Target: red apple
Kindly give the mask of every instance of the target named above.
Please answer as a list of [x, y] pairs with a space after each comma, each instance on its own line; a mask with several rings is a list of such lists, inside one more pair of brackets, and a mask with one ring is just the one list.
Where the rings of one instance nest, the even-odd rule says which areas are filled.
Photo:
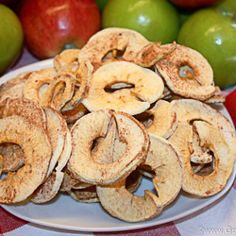
[[209, 6], [216, 3], [217, 2], [219, 2], [219, 0], [169, 0], [177, 6], [184, 8], [186, 8], [190, 9], [204, 7]]
[[41, 59], [52, 57], [59, 53], [61, 51], [66, 48], [81, 47], [85, 44], [91, 35], [92, 35], [100, 29], [100, 13], [95, 1], [96, 0], [25, 0], [20, 11], [20, 17], [25, 35], [26, 42], [31, 52]]

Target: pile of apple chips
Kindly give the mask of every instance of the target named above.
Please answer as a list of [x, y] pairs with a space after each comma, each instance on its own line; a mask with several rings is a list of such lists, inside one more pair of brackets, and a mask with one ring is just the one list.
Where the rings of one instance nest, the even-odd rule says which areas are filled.
[[[0, 86], [0, 175], [0, 203], [13, 204], [27, 200], [36, 203], [45, 203], [53, 199], [59, 194], [68, 194], [75, 200], [85, 203], [99, 202], [108, 213], [119, 219], [130, 222], [143, 221], [157, 216], [171, 203], [175, 200], [181, 190], [198, 197], [208, 197], [220, 192], [225, 186], [232, 172], [236, 154], [236, 142], [234, 129], [229, 121], [217, 110], [224, 101], [219, 89], [214, 84], [212, 68], [204, 57], [192, 49], [174, 43], [165, 45], [150, 42], [137, 32], [119, 28], [108, 28], [94, 35], [81, 50], [76, 49], [64, 51], [55, 57], [53, 67], [21, 74]], [[146, 190], [143, 196], [134, 195], [143, 178], [150, 178], [156, 191]]]

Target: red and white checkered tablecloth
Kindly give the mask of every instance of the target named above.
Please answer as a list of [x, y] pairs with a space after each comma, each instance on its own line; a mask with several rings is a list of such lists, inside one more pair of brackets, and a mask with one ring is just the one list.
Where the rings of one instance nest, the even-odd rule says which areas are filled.
[[[233, 186], [227, 194], [212, 205], [205, 208], [199, 212], [192, 215], [188, 216], [183, 219], [163, 225], [140, 230], [119, 232], [103, 233], [95, 233], [71, 232], [47, 228], [35, 225], [22, 220], [10, 214], [0, 207], [0, 236], [65, 236], [70, 235], [93, 236], [180, 236], [178, 235], [187, 236], [199, 236], [203, 235], [216, 236], [221, 236], [225, 235], [232, 236], [236, 235], [236, 180]], [[13, 68], [15, 69], [38, 60], [33, 57], [25, 49], [22, 57]]]

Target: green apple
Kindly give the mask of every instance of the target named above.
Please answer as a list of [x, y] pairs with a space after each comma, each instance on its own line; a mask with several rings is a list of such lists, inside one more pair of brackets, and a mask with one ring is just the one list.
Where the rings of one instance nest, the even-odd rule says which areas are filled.
[[236, 14], [236, 1], [234, 0], [226, 0], [222, 1], [218, 4], [216, 5], [215, 9], [216, 9], [223, 15], [230, 18], [234, 17]]
[[14, 12], [7, 7], [1, 4], [0, 5], [0, 74], [2, 74], [9, 66], [13, 64], [19, 55], [20, 54], [23, 42], [23, 33], [22, 28], [20, 22]]
[[103, 16], [102, 21], [103, 28], [110, 27], [120, 27], [132, 29], [137, 31], [144, 35], [148, 40], [153, 41], [159, 41], [163, 43], [168, 43], [173, 41], [177, 39], [177, 36], [180, 25], [180, 20], [179, 15], [177, 11], [174, 6], [170, 4], [167, 0], [109, 0], [103, 12]]
[[236, 21], [234, 18], [235, 13], [231, 16], [224, 11], [219, 10], [219, 8], [212, 9], [206, 9], [198, 11], [191, 16], [189, 18], [183, 25], [179, 33], [178, 40], [179, 43], [190, 47], [202, 53], [206, 57], [213, 68], [215, 80], [216, 84], [222, 88], [236, 84]]

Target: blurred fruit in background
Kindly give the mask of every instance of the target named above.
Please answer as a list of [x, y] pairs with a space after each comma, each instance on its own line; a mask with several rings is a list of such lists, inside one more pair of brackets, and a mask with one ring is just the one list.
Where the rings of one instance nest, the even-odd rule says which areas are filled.
[[96, 3], [98, 7], [100, 10], [101, 11], [103, 11], [105, 7], [106, 3], [107, 5], [108, 0], [96, 0]]
[[[227, 0], [222, 3], [224, 7], [220, 4], [216, 7], [207, 9], [200, 10], [191, 15], [188, 19], [183, 25], [179, 33], [178, 42], [181, 44], [188, 46], [197, 50], [203, 54], [208, 60], [213, 68], [216, 84], [223, 88], [232, 85], [236, 83], [236, 19], [235, 15], [236, 9], [236, 0]], [[226, 4], [226, 2], [230, 3], [232, 4]]]
[[23, 42], [23, 33], [21, 25], [19, 20], [13, 11], [4, 5], [0, 4], [0, 74], [1, 74], [10, 66], [15, 62], [19, 55], [20, 54]]
[[191, 13], [192, 15], [194, 11], [192, 10], [179, 9], [180, 19], [180, 21], [181, 27], [185, 21], [191, 16]]
[[173, 41], [177, 39], [177, 36], [180, 25], [180, 20], [179, 15], [176, 8], [172, 5], [166, 0], [109, 0], [104, 9], [103, 13], [102, 24], [103, 28], [110, 27], [120, 27], [132, 29], [142, 33], [145, 37], [151, 41], [160, 41], [163, 43], [168, 43]]
[[14, 1], [15, 0], [0, 0], [0, 4], [11, 5]]
[[223, 15], [234, 21], [233, 23], [235, 24], [236, 20], [236, 1], [234, 0], [225, 0], [223, 1], [222, 1], [213, 8], [217, 9], [221, 14], [222, 15]]
[[95, 1], [96, 0], [45, 0], [24, 0], [22, 6], [20, 13], [20, 17], [23, 27], [27, 44], [32, 53], [41, 59], [52, 57], [59, 53], [61, 51], [66, 48], [72, 48], [76, 47], [81, 48], [86, 43], [90, 36], [91, 36], [100, 29], [100, 13]]
[[221, 0], [169, 0], [177, 6], [184, 8], [192, 9], [196, 9], [197, 8], [209, 6], [214, 4], [220, 1]]

